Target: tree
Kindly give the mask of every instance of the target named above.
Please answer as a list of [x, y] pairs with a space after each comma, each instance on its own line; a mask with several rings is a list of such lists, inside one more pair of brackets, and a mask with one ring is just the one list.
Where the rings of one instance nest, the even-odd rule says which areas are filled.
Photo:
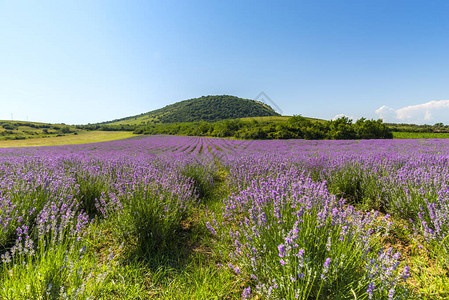
[[375, 120], [367, 120], [364, 118], [360, 118], [354, 125], [355, 131], [358, 139], [389, 139], [393, 138], [393, 136], [390, 129], [385, 125], [381, 119]]
[[352, 120], [347, 117], [341, 117], [337, 119], [332, 121], [328, 121], [327, 123], [329, 130], [327, 133], [327, 138], [332, 139], [354, 139], [356, 138], [356, 134], [352, 123]]

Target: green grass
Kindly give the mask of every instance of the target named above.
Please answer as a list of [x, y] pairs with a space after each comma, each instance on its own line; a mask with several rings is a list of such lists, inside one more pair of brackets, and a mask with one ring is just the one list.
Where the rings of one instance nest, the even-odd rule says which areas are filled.
[[0, 120], [0, 140], [9, 140], [26, 139], [47, 136], [52, 136], [65, 135], [69, 133], [80, 133], [86, 131], [76, 126], [63, 124], [54, 124], [34, 122], [22, 121], [12, 121]]
[[[16, 121], [10, 120], [12, 121], [6, 120], [0, 120], [0, 124], [8, 123], [15, 124], [25, 124], [42, 125], [53, 125], [49, 123], [38, 122], [28, 121]], [[56, 125], [66, 125], [64, 124], [53, 124]]]
[[281, 121], [285, 121], [285, 122], [291, 117], [289, 116], [265, 116], [261, 117], [251, 117], [241, 118], [238, 120], [245, 121], [251, 121], [255, 120], [259, 122], [266, 122]]
[[449, 138], [449, 133], [429, 133], [409, 132], [393, 132], [393, 138], [396, 139], [440, 139]]
[[123, 139], [128, 138], [135, 136], [132, 132], [126, 131], [94, 131], [90, 132], [83, 132], [76, 135], [72, 134], [63, 136], [55, 137], [45, 137], [29, 139], [21, 140], [4, 140], [0, 141], [0, 148], [5, 147], [24, 147], [47, 146], [60, 145], [77, 144], [92, 143], [108, 141]]
[[145, 115], [144, 116], [140, 116], [113, 122], [107, 124], [110, 125], [139, 125], [145, 123], [153, 123], [158, 122], [159, 118], [158, 117], [154, 117]]
[[[255, 117], [239, 118], [239, 120], [244, 121], [251, 121], [255, 120], [259, 122], [287, 122], [289, 118], [293, 117], [291, 116], [265, 116], [261, 117]], [[306, 117], [304, 117], [308, 120], [314, 122], [323, 122], [327, 120], [325, 120], [316, 118]]]
[[[255, 120], [259, 122], [265, 123], [276, 122], [287, 122], [289, 118], [293, 117], [291, 116], [266, 116], [262, 117], [255, 117], [239, 118], [239, 120], [244, 121], [251, 121]], [[308, 117], [305, 117], [305, 119], [306, 119], [313, 122], [323, 122], [326, 120]]]

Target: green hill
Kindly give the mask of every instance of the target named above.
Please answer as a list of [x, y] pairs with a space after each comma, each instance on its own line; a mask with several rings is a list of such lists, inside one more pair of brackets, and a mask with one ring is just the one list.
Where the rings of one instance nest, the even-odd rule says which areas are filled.
[[83, 129], [75, 126], [63, 124], [53, 124], [36, 122], [20, 121], [14, 121], [0, 120], [0, 141], [5, 140], [22, 140], [31, 138], [42, 137], [61, 136], [63, 135], [76, 134], [80, 133], [84, 131]]
[[232, 119], [250, 117], [279, 116], [279, 114], [266, 104], [259, 101], [239, 98], [234, 96], [224, 95], [206, 96], [182, 101], [166, 106], [162, 108], [135, 116], [128, 117], [107, 122], [101, 123], [114, 125], [127, 124], [158, 123], [176, 123], [201, 121], [214, 122], [227, 119]]

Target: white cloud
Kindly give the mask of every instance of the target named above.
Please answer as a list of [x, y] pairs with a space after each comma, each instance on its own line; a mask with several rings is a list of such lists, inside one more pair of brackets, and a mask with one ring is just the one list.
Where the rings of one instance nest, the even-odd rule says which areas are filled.
[[386, 122], [393, 122], [408, 123], [423, 124], [425, 123], [430, 124], [442, 122], [442, 123], [449, 124], [449, 100], [439, 100], [437, 101], [431, 101], [421, 104], [403, 107], [396, 110], [388, 106], [383, 106], [376, 110], [375, 113]]
[[390, 121], [396, 118], [396, 114], [395, 110], [390, 107], [383, 105], [383, 106], [376, 110], [375, 113], [382, 119], [386, 121]]
[[340, 113], [342, 114], [338, 114], [333, 117], [332, 120], [337, 120], [337, 119], [342, 117], [346, 117], [354, 121], [356, 120], [356, 119], [350, 116], [348, 116], [344, 114]]

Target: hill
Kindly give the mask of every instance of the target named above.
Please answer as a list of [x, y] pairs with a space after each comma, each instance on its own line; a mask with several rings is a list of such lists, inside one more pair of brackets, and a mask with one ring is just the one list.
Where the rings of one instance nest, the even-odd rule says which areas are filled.
[[0, 140], [20, 140], [39, 137], [61, 136], [71, 134], [77, 134], [83, 132], [83, 130], [74, 126], [70, 125], [62, 124], [55, 124], [35, 122], [21, 121], [12, 121], [0, 120]]
[[159, 109], [138, 115], [101, 123], [102, 124], [118, 125], [125, 124], [171, 123], [177, 123], [201, 121], [214, 122], [227, 119], [231, 119], [251, 117], [280, 116], [270, 106], [262, 102], [248, 99], [243, 99], [238, 97], [226, 95], [219, 95], [215, 96], [205, 96], [182, 101], [169, 105]]
[[73, 125], [44, 123], [36, 122], [0, 120], [0, 148], [5, 147], [16, 147], [39, 146], [88, 143], [100, 142], [126, 138], [133, 136], [132, 132], [135, 128], [128, 125], [114, 126]]

